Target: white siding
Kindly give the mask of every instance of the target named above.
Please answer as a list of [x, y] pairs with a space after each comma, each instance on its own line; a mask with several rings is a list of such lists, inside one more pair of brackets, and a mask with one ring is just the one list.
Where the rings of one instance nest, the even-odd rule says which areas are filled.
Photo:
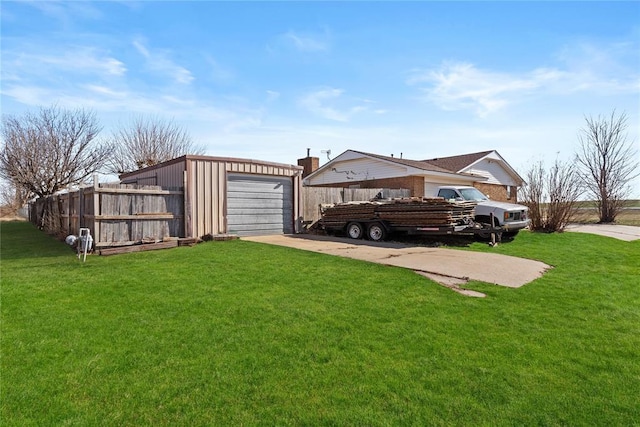
[[408, 168], [403, 166], [368, 158], [358, 158], [334, 163], [333, 166], [314, 176], [308, 183], [309, 186], [328, 184], [346, 184], [351, 181], [356, 182], [377, 179], [399, 177], [405, 176], [409, 174]]
[[487, 180], [482, 182], [490, 184], [517, 186], [518, 184], [514, 179], [504, 168], [500, 162], [492, 159], [484, 159], [468, 168], [462, 171], [463, 172], [485, 177]]

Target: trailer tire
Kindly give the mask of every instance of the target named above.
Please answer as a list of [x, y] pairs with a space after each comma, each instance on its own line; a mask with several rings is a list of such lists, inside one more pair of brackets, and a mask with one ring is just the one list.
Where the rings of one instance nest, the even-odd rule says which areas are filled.
[[376, 222], [369, 225], [367, 232], [368, 239], [375, 242], [382, 241], [386, 238], [386, 231], [384, 227], [381, 223]]
[[362, 239], [364, 235], [364, 230], [362, 224], [355, 222], [350, 222], [352, 223], [348, 223], [346, 230], [347, 234], [347, 236], [353, 239]]

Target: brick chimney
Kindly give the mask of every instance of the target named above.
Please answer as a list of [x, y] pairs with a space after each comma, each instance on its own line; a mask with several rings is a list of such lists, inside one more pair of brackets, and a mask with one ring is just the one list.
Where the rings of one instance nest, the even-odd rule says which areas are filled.
[[310, 150], [308, 147], [307, 152], [307, 157], [298, 159], [298, 165], [304, 168], [302, 177], [304, 178], [319, 168], [319, 157], [310, 157]]

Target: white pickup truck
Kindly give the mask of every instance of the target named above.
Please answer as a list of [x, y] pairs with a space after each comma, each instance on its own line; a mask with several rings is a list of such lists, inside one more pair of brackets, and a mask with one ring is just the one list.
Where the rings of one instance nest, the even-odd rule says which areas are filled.
[[490, 200], [487, 196], [474, 187], [460, 186], [442, 186], [438, 188], [437, 196], [449, 200], [470, 201], [474, 201], [478, 203], [475, 209], [475, 221], [479, 223], [491, 224], [491, 214], [493, 214], [494, 220], [494, 226], [500, 226], [503, 231], [503, 235], [510, 236], [516, 235], [520, 230], [525, 228], [529, 225], [528, 208], [522, 205], [495, 201]]

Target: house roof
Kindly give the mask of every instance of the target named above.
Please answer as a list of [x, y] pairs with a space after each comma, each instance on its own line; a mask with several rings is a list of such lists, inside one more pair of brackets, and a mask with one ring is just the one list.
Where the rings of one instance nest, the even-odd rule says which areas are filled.
[[521, 185], [526, 181], [522, 178], [496, 150], [491, 150], [474, 153], [472, 153], [455, 156], [444, 157], [425, 160], [423, 161], [449, 170], [455, 172], [460, 173], [468, 169], [475, 164], [488, 157], [489, 157], [500, 162], [505, 170]]
[[200, 160], [216, 162], [248, 163], [261, 165], [278, 167], [286, 169], [294, 169], [302, 171], [303, 166], [285, 164], [251, 159], [209, 156], [203, 155], [184, 155], [179, 157], [137, 170], [120, 174], [119, 177], [121, 180], [131, 176], [134, 176], [142, 172], [147, 172], [154, 169], [158, 169], [169, 165], [190, 160]]
[[473, 170], [473, 166], [488, 158], [490, 162], [494, 161], [500, 164], [505, 171], [513, 178], [518, 185], [522, 185], [524, 181], [520, 176], [497, 151], [491, 150], [465, 154], [461, 155], [444, 157], [421, 160], [413, 160], [353, 150], [347, 150], [318, 169], [309, 175], [306, 179], [308, 181], [321, 174], [335, 163], [352, 159], [353, 155], [367, 157], [385, 162], [392, 163], [409, 167], [413, 169], [413, 174], [423, 174], [417, 171], [424, 171], [425, 174], [448, 175], [455, 175], [459, 177], [472, 178], [481, 181], [489, 179], [484, 173], [478, 172]]
[[362, 152], [354, 150], [350, 150], [350, 151], [362, 154], [371, 157], [376, 158], [387, 161], [428, 171], [434, 172], [451, 173], [452, 170], [443, 167], [439, 165], [423, 161], [412, 160], [394, 157], [386, 156], [370, 153]]
[[454, 176], [468, 179], [473, 178], [483, 180], [484, 178], [467, 173], [463, 173], [449, 170], [433, 164], [423, 161], [413, 160], [370, 153], [349, 149], [342, 153], [307, 176], [304, 181], [309, 182], [319, 175], [330, 169], [338, 162], [352, 160], [354, 155], [357, 157], [365, 157], [412, 168], [412, 174], [425, 175]]
[[437, 158], [429, 159], [421, 161], [450, 171], [458, 172], [475, 163], [495, 151], [496, 150], [490, 150], [481, 152], [465, 154], [461, 155]]

